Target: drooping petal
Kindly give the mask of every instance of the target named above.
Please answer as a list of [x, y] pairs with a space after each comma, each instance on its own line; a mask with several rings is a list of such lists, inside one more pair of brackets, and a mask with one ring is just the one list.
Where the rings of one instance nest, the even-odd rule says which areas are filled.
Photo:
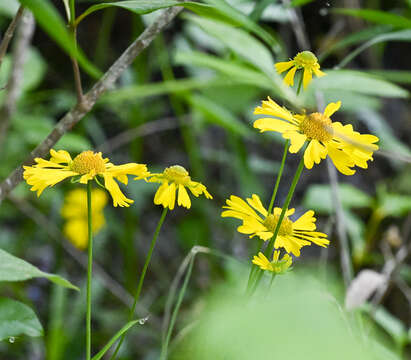
[[291, 144], [289, 148], [289, 152], [292, 153], [297, 153], [302, 147], [307, 139], [306, 135], [300, 133], [295, 131], [288, 131], [290, 132], [286, 132], [281, 136], [286, 139], [290, 139]]
[[295, 63], [292, 59], [291, 61], [283, 62], [279, 62], [275, 64], [276, 71], [280, 74], [292, 67]]
[[188, 209], [191, 207], [191, 201], [185, 188], [182, 184], [179, 184], [178, 189], [178, 205], [181, 206], [182, 206]]
[[355, 170], [351, 169], [355, 164], [353, 160], [345, 153], [338, 148], [333, 142], [330, 142], [326, 145], [328, 153], [333, 163], [339, 171], [345, 175], [353, 175], [355, 172]]
[[127, 198], [122, 192], [119, 187], [117, 183], [114, 179], [112, 175], [108, 173], [104, 173], [103, 175], [104, 179], [104, 185], [107, 190], [108, 190], [113, 200], [113, 206], [116, 207], [118, 206], [123, 207], [129, 207], [134, 201], [130, 199]]
[[312, 79], [312, 73], [311, 69], [307, 68], [304, 68], [303, 77], [303, 86], [305, 90], [311, 81]]
[[50, 161], [58, 164], [63, 163], [69, 163], [73, 160], [72, 159], [70, 155], [67, 151], [63, 150], [60, 150], [56, 151], [53, 149], [51, 149], [50, 152], [51, 157]]
[[284, 78], [283, 82], [289, 86], [293, 86], [294, 84], [294, 78], [297, 68], [298, 67], [294, 67], [290, 69]]

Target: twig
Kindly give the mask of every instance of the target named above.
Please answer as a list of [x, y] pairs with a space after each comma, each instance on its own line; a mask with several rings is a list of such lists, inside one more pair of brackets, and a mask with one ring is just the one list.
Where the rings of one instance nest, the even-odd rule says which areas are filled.
[[47, 138], [34, 149], [24, 163], [15, 169], [0, 185], [0, 203], [22, 180], [22, 176], [23, 170], [22, 165], [32, 165], [35, 157], [44, 157], [52, 147], [61, 137], [81, 120], [92, 108], [101, 95], [112, 87], [116, 81], [123, 72], [145, 48], [149, 46], [157, 34], [163, 30], [183, 9], [180, 7], [175, 7], [166, 10], [149, 26], [145, 30], [127, 49], [117, 60], [103, 76], [84, 97], [82, 106], [77, 105], [68, 112], [56, 125]]
[[[78, 105], [81, 106], [83, 105], [84, 98], [80, 71], [79, 66], [77, 60], [74, 56], [71, 56], [71, 60], [73, 69], [73, 73], [74, 77], [77, 100]], [[76, 28], [72, 27], [71, 26], [71, 31], [74, 42], [76, 45], [76, 50], [77, 48], [77, 32]]]
[[0, 111], [0, 150], [5, 138], [9, 125], [11, 117], [15, 110], [17, 101], [20, 95], [24, 72], [24, 67], [26, 60], [30, 43], [35, 29], [35, 22], [32, 13], [27, 10], [25, 10], [16, 37], [13, 52], [13, 64], [7, 87], [7, 91], [3, 105]]
[[13, 36], [16, 27], [23, 13], [24, 9], [25, 8], [21, 5], [18, 10], [15, 16], [7, 29], [5, 34], [1, 42], [0, 47], [0, 68], [2, 63], [2, 62], [5, 55], [7, 51], [8, 46]]
[[[109, 153], [130, 142], [134, 140], [135, 138], [150, 135], [157, 132], [178, 128], [181, 124], [174, 117], [170, 117], [159, 120], [146, 123], [131, 129], [129, 129], [109, 139], [105, 142], [98, 146], [97, 150], [105, 153]], [[187, 115], [184, 119], [184, 123], [186, 123], [188, 119]]]
[[291, 24], [300, 50], [307, 50], [311, 48], [310, 43], [306, 34], [305, 25], [302, 19], [302, 17], [299, 9], [292, 8], [290, 4], [290, 0], [282, 0], [283, 4], [287, 7], [291, 18]]

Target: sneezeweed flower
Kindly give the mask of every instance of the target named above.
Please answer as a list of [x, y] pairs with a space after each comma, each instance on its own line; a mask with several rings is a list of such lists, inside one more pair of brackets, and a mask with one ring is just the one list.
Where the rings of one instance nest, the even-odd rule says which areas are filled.
[[290, 139], [291, 143], [289, 150], [292, 153], [297, 153], [303, 146], [306, 141], [310, 141], [304, 153], [304, 163], [306, 168], [311, 169], [314, 163], [318, 164], [328, 155], [338, 170], [345, 175], [352, 175], [356, 172], [352, 167], [357, 166], [365, 169], [368, 167], [367, 160], [373, 160], [372, 156], [374, 151], [378, 150], [378, 145], [374, 144], [380, 140], [376, 136], [368, 134], [361, 134], [353, 130], [352, 124], [343, 125], [339, 122], [332, 122], [330, 118], [341, 107], [341, 101], [328, 104], [323, 113], [299, 114], [295, 115], [285, 108], [278, 105], [268, 96], [268, 100], [262, 102], [262, 106], [255, 109], [254, 114], [270, 115], [278, 118], [263, 118], [259, 119], [254, 122], [254, 127], [260, 130], [260, 132], [271, 131], [280, 132], [285, 139]]
[[198, 182], [192, 181], [186, 169], [179, 165], [175, 165], [166, 168], [162, 173], [155, 173], [150, 175], [149, 182], [161, 183], [161, 184], [156, 193], [154, 199], [154, 204], [161, 205], [165, 208], [174, 209], [176, 197], [176, 193], [178, 190], [177, 204], [188, 209], [191, 207], [191, 201], [186, 188], [188, 188], [195, 197], [197, 197], [202, 194], [208, 199], [212, 199], [212, 197], [209, 193], [204, 185]]
[[146, 178], [149, 174], [146, 165], [142, 164], [132, 163], [117, 165], [110, 163], [108, 158], [103, 159], [101, 152], [95, 153], [89, 150], [81, 153], [73, 159], [67, 151], [63, 150], [56, 151], [52, 149], [50, 151], [51, 156], [50, 160], [46, 160], [39, 158], [35, 159], [36, 164], [32, 166], [24, 166], [24, 171], [23, 176], [27, 183], [32, 186], [30, 191], [36, 191], [39, 197], [45, 188], [53, 186], [67, 178], [71, 177], [75, 181], [85, 184], [94, 179], [100, 184], [100, 179], [104, 180], [103, 186], [108, 190], [112, 197], [114, 206], [127, 207], [135, 201], [128, 198], [123, 194], [115, 180], [118, 180], [127, 186], [128, 180], [127, 175], [134, 175], [136, 180]]
[[[61, 214], [66, 221], [63, 229], [63, 233], [72, 244], [78, 249], [83, 250], [87, 248], [88, 244], [87, 197], [87, 191], [83, 189], [77, 188], [77, 189], [70, 191], [65, 198], [64, 204], [61, 210]], [[92, 230], [94, 235], [98, 233], [105, 224], [105, 219], [103, 210], [107, 203], [107, 195], [102, 189], [92, 189]]]
[[297, 70], [302, 69], [303, 71], [303, 84], [304, 90], [312, 80], [312, 76], [313, 72], [317, 77], [321, 77], [327, 75], [320, 70], [320, 66], [317, 58], [312, 52], [308, 51], [304, 51], [297, 54], [294, 59], [286, 62], [280, 62], [275, 64], [275, 68], [279, 74], [283, 73], [285, 71], [289, 70], [284, 79], [285, 84], [289, 86], [294, 86], [294, 77]]
[[258, 266], [263, 270], [267, 270], [276, 274], [283, 274], [288, 271], [292, 263], [292, 258], [287, 252], [280, 260], [280, 251], [275, 249], [273, 257], [273, 261], [270, 262], [265, 255], [261, 252], [258, 253], [258, 256], [254, 256], [252, 262], [253, 263]]
[[[246, 198], [247, 202], [236, 196], [232, 195], [226, 202], [226, 206], [222, 207], [228, 210], [222, 211], [222, 217], [232, 217], [242, 220], [242, 225], [237, 228], [237, 231], [244, 234], [248, 234], [250, 238], [257, 236], [262, 240], [266, 241], [272, 238], [281, 213], [281, 208], [276, 207], [271, 215], [267, 211], [262, 204], [258, 195], [253, 194], [251, 198]], [[316, 229], [314, 211], [310, 210], [305, 213], [295, 221], [290, 220], [288, 217], [295, 213], [295, 209], [288, 209], [281, 223], [280, 228], [274, 243], [274, 249], [284, 248], [287, 253], [291, 253], [298, 257], [300, 254], [300, 249], [304, 246], [311, 245], [311, 243], [324, 247], [328, 247], [329, 241], [326, 234], [314, 231]]]

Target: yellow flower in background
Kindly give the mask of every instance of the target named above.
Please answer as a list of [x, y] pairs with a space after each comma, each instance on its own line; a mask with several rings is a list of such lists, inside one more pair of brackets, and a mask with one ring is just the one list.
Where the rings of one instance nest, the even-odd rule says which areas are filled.
[[280, 250], [275, 250], [274, 253], [272, 262], [269, 261], [265, 255], [261, 252], [258, 253], [258, 256], [253, 257], [252, 263], [259, 266], [262, 270], [266, 270], [278, 274], [283, 274], [289, 269], [292, 264], [292, 257], [288, 254], [284, 254], [283, 259], [279, 259], [280, 254]]
[[374, 160], [372, 156], [374, 151], [378, 150], [378, 145], [374, 144], [379, 141], [378, 137], [368, 134], [361, 134], [353, 130], [352, 124], [343, 125], [339, 122], [332, 122], [330, 118], [341, 106], [341, 101], [328, 104], [323, 113], [317, 113], [294, 115], [287, 109], [276, 104], [269, 96], [268, 100], [262, 102], [262, 106], [255, 109], [254, 114], [270, 115], [279, 119], [269, 118], [263, 118], [259, 119], [254, 122], [254, 127], [260, 130], [260, 132], [271, 131], [282, 133], [283, 138], [290, 139], [291, 143], [289, 150], [292, 154], [298, 152], [303, 146], [306, 141], [310, 141], [304, 153], [304, 163], [306, 168], [311, 169], [314, 163], [318, 164], [328, 155], [338, 170], [345, 175], [352, 175], [356, 172], [352, 167], [357, 166], [366, 169], [368, 166], [367, 161]]
[[286, 62], [280, 62], [275, 64], [275, 68], [279, 74], [283, 73], [285, 71], [289, 70], [284, 79], [284, 82], [289, 86], [294, 86], [294, 77], [297, 70], [303, 69], [303, 84], [304, 90], [312, 80], [312, 76], [313, 72], [317, 77], [321, 77], [327, 75], [320, 70], [320, 66], [317, 58], [312, 52], [308, 51], [304, 51], [297, 54], [294, 59]]
[[163, 173], [159, 173], [151, 174], [148, 181], [151, 182], [161, 183], [161, 184], [156, 193], [154, 199], [154, 204], [161, 205], [165, 208], [174, 209], [176, 197], [176, 193], [178, 190], [177, 204], [189, 209], [191, 206], [191, 201], [186, 188], [188, 188], [195, 197], [197, 197], [202, 194], [208, 199], [212, 199], [212, 196], [208, 192], [205, 186], [198, 182], [192, 181], [186, 169], [179, 165], [175, 165], [166, 168]]
[[[222, 207], [228, 210], [222, 211], [222, 217], [232, 217], [242, 220], [242, 225], [237, 228], [238, 232], [245, 234], [249, 234], [250, 238], [257, 236], [262, 240], [266, 241], [272, 238], [281, 213], [281, 208], [276, 207], [271, 215], [264, 207], [258, 195], [253, 194], [251, 198], [246, 198], [247, 202], [236, 196], [232, 195], [226, 202], [227, 206]], [[284, 248], [288, 253], [292, 253], [296, 256], [300, 256], [300, 250], [303, 246], [315, 244], [326, 248], [329, 243], [326, 234], [314, 231], [316, 228], [314, 214], [312, 210], [308, 211], [295, 221], [290, 220], [288, 217], [295, 213], [295, 209], [290, 209], [286, 211], [274, 244], [275, 249]]]
[[127, 185], [128, 181], [127, 175], [134, 175], [138, 179], [146, 178], [149, 174], [146, 165], [143, 164], [129, 163], [121, 165], [115, 165], [109, 162], [108, 158], [103, 159], [101, 152], [95, 153], [92, 151], [84, 151], [72, 159], [69, 153], [63, 150], [56, 151], [52, 149], [50, 151], [51, 156], [50, 160], [46, 160], [39, 158], [35, 159], [36, 164], [32, 166], [24, 166], [24, 171], [23, 176], [27, 183], [32, 186], [30, 191], [36, 191], [39, 197], [46, 187], [53, 186], [67, 178], [72, 177], [78, 177], [80, 183], [85, 184], [90, 180], [96, 179], [98, 182], [98, 177], [104, 178], [104, 187], [108, 190], [112, 197], [114, 206], [128, 207], [134, 201], [126, 197], [120, 189], [115, 179]]
[[[63, 233], [72, 244], [79, 249], [83, 250], [87, 248], [88, 244], [87, 195], [87, 191], [83, 189], [76, 189], [69, 192], [65, 199], [64, 204], [61, 210], [61, 213], [66, 222], [63, 228]], [[92, 189], [92, 228], [93, 234], [97, 234], [105, 224], [105, 219], [103, 210], [107, 203], [107, 195], [102, 189]]]

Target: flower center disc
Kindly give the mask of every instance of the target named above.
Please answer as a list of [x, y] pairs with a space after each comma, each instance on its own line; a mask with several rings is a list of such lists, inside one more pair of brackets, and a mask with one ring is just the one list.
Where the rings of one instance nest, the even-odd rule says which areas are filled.
[[295, 56], [294, 60], [297, 66], [306, 67], [310, 67], [318, 63], [318, 59], [316, 57], [312, 52], [308, 51], [304, 51], [299, 53]]
[[185, 168], [179, 165], [176, 165], [169, 167], [164, 170], [164, 176], [170, 181], [172, 181], [178, 184], [184, 184], [188, 183], [191, 179], [189, 175], [189, 174]]
[[300, 129], [309, 139], [313, 139], [324, 142], [332, 140], [332, 129], [331, 127], [332, 123], [330, 118], [326, 117], [320, 113], [313, 113], [309, 115], [304, 117], [304, 120], [300, 124]]
[[[284, 217], [281, 223], [278, 235], [284, 236], [291, 235], [293, 230], [293, 228], [292, 221], [287, 218], [289, 217]], [[277, 215], [269, 214], [263, 223], [264, 226], [270, 231], [274, 233], [276, 227], [279, 219], [279, 215]]]
[[89, 150], [83, 152], [76, 156], [71, 164], [71, 169], [76, 172], [80, 174], [88, 174], [94, 170], [95, 174], [103, 173], [105, 170], [105, 163], [100, 153], [95, 153]]

